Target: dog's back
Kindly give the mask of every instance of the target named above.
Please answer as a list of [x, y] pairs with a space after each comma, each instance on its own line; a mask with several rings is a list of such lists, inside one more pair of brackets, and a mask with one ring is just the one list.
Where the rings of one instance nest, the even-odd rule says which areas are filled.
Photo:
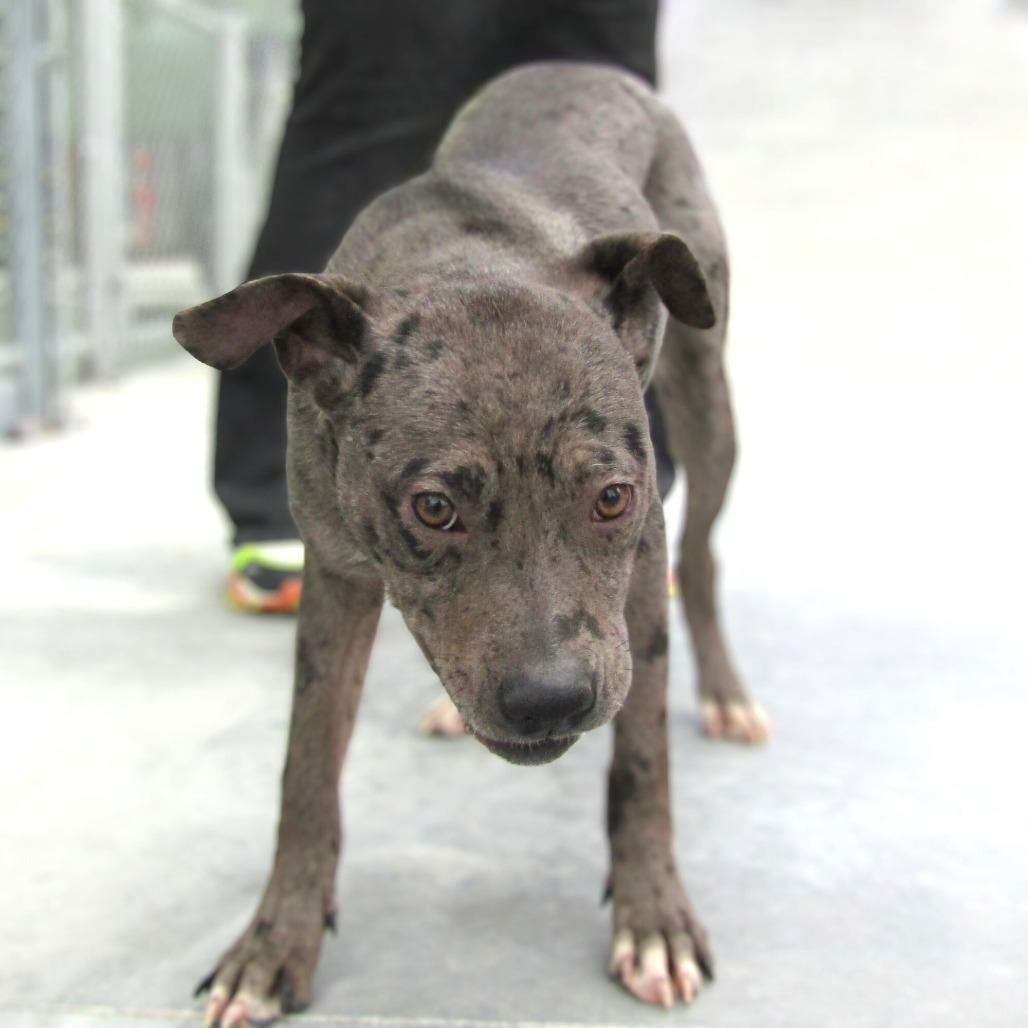
[[[452, 274], [454, 261], [465, 264], [472, 275], [493, 261], [526, 263], [547, 273], [590, 239], [611, 232], [677, 229], [683, 211], [701, 211], [714, 230], [689, 243], [703, 264], [711, 263], [724, 245], [697, 160], [679, 124], [645, 82], [625, 72], [605, 66], [554, 62], [524, 66], [494, 80], [466, 105], [445, 136], [427, 173], [378, 199], [353, 225], [328, 270], [374, 277], [375, 266], [388, 265], [390, 281], [396, 281], [397, 261], [408, 263], [413, 281], [435, 274], [441, 264]], [[665, 186], [663, 152], [674, 150], [673, 189]]]
[[508, 73], [485, 88], [459, 115], [437, 151], [432, 171], [442, 179], [463, 183], [482, 173], [510, 181], [513, 187], [526, 190], [555, 211], [573, 213], [585, 237], [628, 228], [656, 229], [655, 217], [641, 194], [658, 145], [658, 100], [643, 82], [624, 72], [600, 66], [553, 63], [527, 66]]

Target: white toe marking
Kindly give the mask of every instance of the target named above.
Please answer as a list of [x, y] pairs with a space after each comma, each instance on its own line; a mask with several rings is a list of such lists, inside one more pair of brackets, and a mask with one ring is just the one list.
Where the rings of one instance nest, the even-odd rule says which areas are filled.
[[418, 723], [418, 731], [422, 734], [432, 736], [457, 737], [465, 735], [465, 726], [462, 718], [449, 696], [444, 696], [425, 711]]

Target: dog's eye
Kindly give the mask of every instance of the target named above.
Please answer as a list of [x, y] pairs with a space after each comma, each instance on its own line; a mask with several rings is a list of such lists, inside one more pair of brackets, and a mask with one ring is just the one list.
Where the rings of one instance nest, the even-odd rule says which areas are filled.
[[432, 492], [424, 492], [416, 495], [413, 500], [413, 507], [415, 514], [422, 523], [428, 527], [443, 531], [451, 530], [457, 522], [457, 513], [453, 504], [444, 494]]
[[620, 517], [628, 510], [632, 497], [632, 487], [626, 484], [616, 484], [606, 487], [600, 494], [594, 508], [594, 517], [599, 520], [610, 520]]

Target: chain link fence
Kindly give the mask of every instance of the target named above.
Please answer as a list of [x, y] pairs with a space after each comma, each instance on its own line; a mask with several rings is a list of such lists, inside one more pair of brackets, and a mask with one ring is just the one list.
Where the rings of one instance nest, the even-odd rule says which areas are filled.
[[61, 425], [68, 390], [89, 377], [114, 375], [136, 361], [171, 349], [170, 317], [176, 310], [236, 285], [244, 272], [291, 86], [297, 11], [292, 0], [7, 0], [0, 8], [0, 296], [0, 430], [8, 434]]

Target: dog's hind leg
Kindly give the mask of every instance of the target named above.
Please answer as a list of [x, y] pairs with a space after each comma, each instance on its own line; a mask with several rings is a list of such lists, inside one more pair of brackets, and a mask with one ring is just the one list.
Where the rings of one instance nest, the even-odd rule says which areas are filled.
[[722, 360], [728, 316], [729, 277], [724, 237], [695, 155], [679, 125], [669, 116], [662, 120], [661, 145], [647, 184], [647, 194], [664, 229], [678, 233], [694, 253], [704, 273], [717, 318], [714, 328], [702, 330], [669, 321], [654, 381], [673, 457], [685, 468], [687, 484], [686, 519], [678, 554], [677, 574], [697, 665], [697, 682], [703, 729], [708, 735], [746, 742], [765, 741], [771, 728], [766, 714], [748, 698], [734, 667], [722, 633], [715, 589], [716, 566], [711, 547], [711, 532], [723, 506], [735, 460], [736, 440], [731, 401]]
[[297, 639], [295, 680], [286, 765], [283, 776], [277, 852], [265, 893], [249, 926], [196, 991], [210, 990], [204, 1023], [229, 1028], [269, 1022], [281, 1014], [302, 1009], [309, 1003], [311, 980], [325, 927], [334, 927], [335, 878], [341, 843], [338, 779], [356, 715], [362, 684], [383, 601], [382, 583], [365, 579], [343, 579], [322, 569], [316, 556], [308, 549]]
[[761, 742], [769, 735], [770, 725], [766, 714], [748, 698], [727, 650], [721, 627], [715, 588], [716, 566], [709, 538], [726, 496], [735, 456], [735, 437], [731, 405], [719, 350], [697, 338], [708, 333], [673, 324], [665, 337], [661, 374], [657, 387], [674, 456], [685, 466], [687, 485], [686, 518], [678, 555], [677, 578], [696, 657], [698, 690], [703, 730], [709, 735], [747, 742]]

